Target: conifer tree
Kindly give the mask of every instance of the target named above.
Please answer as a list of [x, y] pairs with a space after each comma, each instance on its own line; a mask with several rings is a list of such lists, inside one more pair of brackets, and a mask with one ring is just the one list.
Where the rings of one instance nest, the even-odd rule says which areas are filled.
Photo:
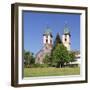
[[60, 38], [60, 37], [59, 33], [57, 33], [54, 43], [54, 48], [57, 44], [61, 44], [62, 42]]

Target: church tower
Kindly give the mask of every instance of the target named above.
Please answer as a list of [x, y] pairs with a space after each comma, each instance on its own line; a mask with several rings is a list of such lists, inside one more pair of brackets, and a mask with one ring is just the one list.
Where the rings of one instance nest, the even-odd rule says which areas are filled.
[[52, 49], [53, 43], [53, 38], [52, 40], [53, 37], [51, 31], [52, 30], [48, 27], [47, 27], [43, 35], [43, 43], [45, 48], [48, 49]]
[[64, 28], [64, 34], [62, 36], [62, 41], [63, 45], [67, 48], [68, 51], [70, 51], [70, 45], [71, 45], [70, 41], [70, 37], [71, 37], [69, 29], [67, 25], [65, 25]]
[[44, 62], [43, 61], [45, 57], [45, 55], [50, 55], [51, 53], [51, 52], [53, 45], [53, 37], [51, 31], [51, 30], [48, 26], [45, 30], [45, 32], [43, 34], [43, 47], [39, 50], [41, 51], [37, 52], [35, 60], [35, 63], [43, 64]]

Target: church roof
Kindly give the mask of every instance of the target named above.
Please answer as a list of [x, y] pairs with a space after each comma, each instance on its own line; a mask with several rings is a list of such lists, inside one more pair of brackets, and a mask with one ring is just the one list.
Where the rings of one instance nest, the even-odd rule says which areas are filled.
[[68, 26], [66, 25], [68, 24], [65, 24], [64, 29], [64, 34], [66, 34], [70, 35], [70, 30]]
[[46, 28], [43, 35], [51, 35], [52, 36], [51, 28], [50, 27], [46, 27]]

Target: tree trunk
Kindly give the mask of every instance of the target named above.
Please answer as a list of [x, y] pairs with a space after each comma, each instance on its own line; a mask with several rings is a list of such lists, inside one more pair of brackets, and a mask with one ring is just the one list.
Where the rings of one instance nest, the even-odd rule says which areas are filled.
[[64, 62], [61, 62], [61, 68], [65, 67], [64, 66]]
[[58, 62], [56, 67], [59, 68], [61, 68], [61, 62]]

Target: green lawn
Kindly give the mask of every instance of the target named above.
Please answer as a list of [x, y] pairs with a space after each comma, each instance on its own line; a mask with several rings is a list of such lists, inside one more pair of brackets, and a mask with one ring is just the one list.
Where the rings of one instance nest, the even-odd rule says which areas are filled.
[[58, 76], [71, 75], [79, 75], [80, 73], [80, 68], [79, 67], [71, 68], [57, 68], [53, 67], [50, 67], [46, 68], [24, 68], [24, 77], [32, 77], [45, 76]]

